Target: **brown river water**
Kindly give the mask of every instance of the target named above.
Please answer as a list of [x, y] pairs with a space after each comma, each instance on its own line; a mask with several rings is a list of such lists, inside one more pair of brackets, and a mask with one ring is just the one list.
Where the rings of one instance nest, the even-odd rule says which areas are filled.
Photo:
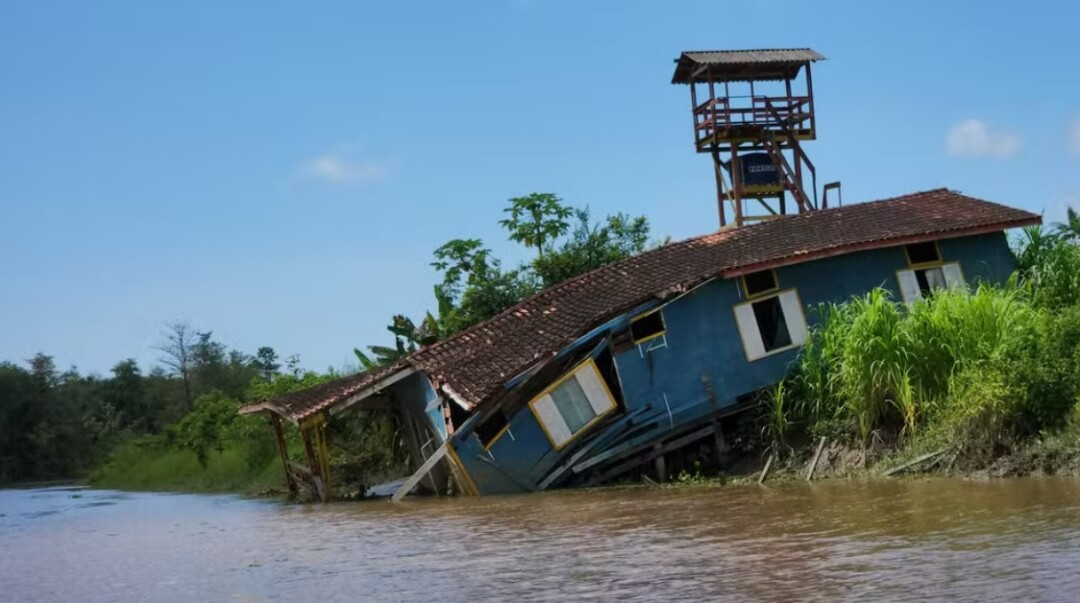
[[1080, 601], [1080, 479], [1034, 478], [980, 482], [943, 479], [895, 482], [567, 492], [509, 497], [297, 505], [227, 496], [132, 493], [66, 488], [0, 490], [0, 601], [488, 601], [571, 600], [828, 601], [1002, 600]]

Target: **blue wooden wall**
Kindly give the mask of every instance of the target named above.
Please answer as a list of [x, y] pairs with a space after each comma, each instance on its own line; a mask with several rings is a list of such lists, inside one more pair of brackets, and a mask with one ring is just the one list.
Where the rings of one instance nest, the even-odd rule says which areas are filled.
[[[663, 307], [667, 346], [646, 352], [639, 346], [615, 356], [628, 413], [638, 412], [638, 422], [658, 419], [654, 433], [644, 435], [647, 440], [708, 415], [713, 409], [702, 379], [708, 378], [720, 408], [733, 404], [737, 397], [780, 381], [799, 352], [795, 348], [748, 363], [736, 325], [733, 306], [743, 300], [738, 278], [711, 282]], [[485, 452], [474, 434], [456, 443], [457, 453], [483, 494], [525, 491], [523, 484], [535, 484], [576, 447], [572, 445], [556, 454], [531, 411], [526, 406], [511, 418], [509, 433], [500, 438]], [[883, 286], [896, 298], [900, 299], [896, 272], [909, 266], [902, 246], [838, 256], [777, 269], [780, 290], [797, 289], [811, 326], [815, 320], [814, 306], [824, 302], [839, 302]], [[1003, 232], [939, 241], [943, 262], [959, 261], [969, 286], [981, 280], [1004, 283], [1015, 267]], [[625, 321], [614, 321], [615, 325], [625, 326]]]

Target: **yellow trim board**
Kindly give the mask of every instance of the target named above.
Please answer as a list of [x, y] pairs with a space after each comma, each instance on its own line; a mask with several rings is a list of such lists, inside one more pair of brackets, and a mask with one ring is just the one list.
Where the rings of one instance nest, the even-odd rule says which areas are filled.
[[453, 442], [447, 442], [446, 446], [448, 455], [452, 464], [460, 471], [461, 475], [464, 479], [462, 484], [468, 492], [468, 494], [476, 496], [480, 494], [479, 490], [470, 474], [458, 456], [453, 446]]
[[[767, 295], [771, 293], [779, 292], [781, 287], [780, 286], [778, 275], [775, 268], [771, 269], [766, 270], [772, 273], [774, 285], [772, 288], [754, 293], [755, 294], [750, 294], [746, 281], [746, 277], [750, 274], [756, 274], [756, 272], [742, 275], [739, 277], [742, 288], [742, 291], [746, 299], [756, 299]], [[765, 272], [764, 270], [757, 272]]]
[[910, 243], [903, 246], [904, 255], [909, 267], [914, 268], [918, 268], [931, 267], [945, 263], [937, 240], [929, 241], [933, 244], [937, 254], [938, 259], [933, 261], [919, 263], [917, 264], [912, 262], [908, 249], [909, 246], [915, 244], [923, 244], [921, 243]]
[[[510, 419], [506, 417], [507, 422], [505, 426], [499, 430], [493, 438], [485, 445], [481, 442], [482, 447], [485, 452], [489, 451], [502, 436], [509, 431], [510, 427]], [[479, 438], [479, 434], [477, 434], [478, 440]]]
[[[631, 339], [634, 345], [639, 345], [666, 334], [666, 320], [662, 312], [663, 306], [651, 310], [634, 317], [630, 321], [630, 329]], [[633, 324], [638, 321], [657, 313], [660, 313], [662, 323], [664, 328], [658, 332], [641, 339], [633, 339]]]
[[[577, 365], [530, 400], [528, 406], [539, 425], [555, 451], [560, 451], [576, 440], [591, 429], [597, 423], [617, 409], [618, 405], [594, 359], [590, 357]], [[587, 365], [591, 366], [598, 378], [610, 403], [609, 408], [592, 419], [571, 435], [566, 441], [559, 445], [555, 441], [535, 407], [535, 403], [563, 383], [574, 376]]]

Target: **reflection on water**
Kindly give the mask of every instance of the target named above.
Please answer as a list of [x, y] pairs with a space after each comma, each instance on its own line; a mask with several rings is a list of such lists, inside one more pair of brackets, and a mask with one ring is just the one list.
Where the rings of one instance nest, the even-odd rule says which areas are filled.
[[1024, 479], [981, 482], [940, 480], [703, 489], [570, 492], [499, 498], [295, 505], [218, 496], [135, 494], [73, 489], [0, 490], [0, 599], [15, 601], [146, 601], [565, 600], [569, 598], [799, 601], [806, 600], [1074, 600], [1080, 589], [1080, 480]]

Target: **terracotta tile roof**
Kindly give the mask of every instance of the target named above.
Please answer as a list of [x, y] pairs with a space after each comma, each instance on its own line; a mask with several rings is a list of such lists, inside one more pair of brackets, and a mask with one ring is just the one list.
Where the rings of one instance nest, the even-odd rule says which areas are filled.
[[273, 399], [253, 402], [240, 409], [241, 414], [250, 414], [269, 410], [297, 422], [346, 400], [361, 391], [392, 375], [399, 370], [410, 367], [405, 361], [395, 363], [364, 372], [351, 375], [305, 389], [293, 392]]
[[[791, 216], [669, 244], [574, 278], [542, 292], [495, 317], [445, 341], [412, 354], [405, 362], [427, 373], [437, 385], [449, 388], [457, 397], [477, 404], [495, 393], [508, 380], [552, 356], [584, 334], [616, 316], [653, 299], [683, 292], [709, 279], [862, 250], [924, 240], [966, 235], [1040, 223], [1038, 215], [939, 189], [889, 199]], [[380, 379], [363, 375], [355, 377], [339, 391], [329, 389], [287, 402], [296, 409], [314, 400], [322, 409]]]
[[784, 49], [724, 50], [702, 51], [683, 51], [676, 60], [676, 68], [672, 78], [672, 84], [702, 83], [709, 81], [709, 77], [732, 80], [759, 80], [795, 78], [802, 65], [807, 63], [825, 60], [824, 56], [809, 48], [791, 48]]

